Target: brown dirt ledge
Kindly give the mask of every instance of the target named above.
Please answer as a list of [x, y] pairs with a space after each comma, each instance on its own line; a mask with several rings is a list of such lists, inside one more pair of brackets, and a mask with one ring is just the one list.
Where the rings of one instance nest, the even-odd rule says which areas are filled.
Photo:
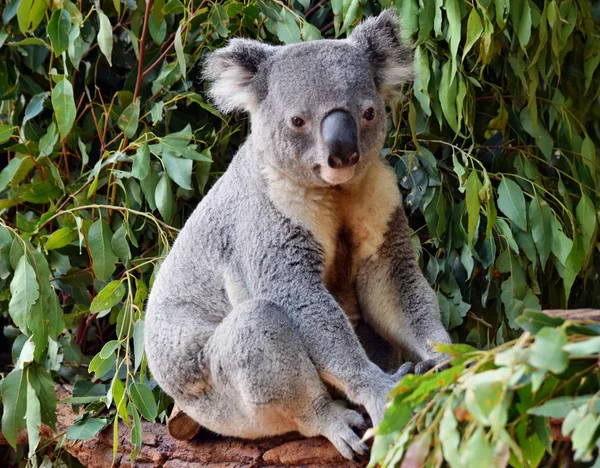
[[[366, 467], [367, 460], [356, 463], [343, 458], [335, 448], [324, 437], [305, 438], [297, 434], [288, 434], [283, 436], [252, 441], [221, 437], [204, 431], [190, 441], [176, 440], [169, 436], [166, 425], [142, 421], [143, 438], [141, 451], [133, 463], [133, 467], [146, 468], [162, 467], [167, 468], [191, 468], [204, 467], [221, 468], [290, 466], [351, 468]], [[130, 454], [133, 448], [130, 442], [130, 429], [121, 421], [119, 425], [119, 443], [117, 455], [113, 465], [113, 426], [111, 425], [95, 437], [87, 441], [68, 441], [61, 447], [79, 460], [87, 468], [131, 467]], [[57, 408], [57, 430], [60, 435], [73, 423], [77, 415], [73, 412], [70, 404], [59, 404]], [[68, 387], [57, 385], [57, 396], [59, 401], [69, 397], [70, 393]], [[27, 435], [25, 431], [21, 431], [18, 436], [18, 444], [27, 444]], [[51, 438], [55, 437], [48, 427], [42, 429], [42, 438]], [[0, 446], [8, 444], [0, 433]]]

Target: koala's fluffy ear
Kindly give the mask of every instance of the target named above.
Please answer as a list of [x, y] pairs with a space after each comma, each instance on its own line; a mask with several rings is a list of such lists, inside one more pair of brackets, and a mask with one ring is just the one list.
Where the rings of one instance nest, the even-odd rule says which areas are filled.
[[277, 48], [254, 40], [240, 39], [232, 39], [226, 47], [209, 54], [204, 64], [203, 78], [210, 82], [208, 95], [217, 108], [226, 113], [238, 110], [252, 112], [258, 107], [259, 102], [266, 93], [266, 78], [260, 74], [261, 68], [270, 56], [275, 53]]
[[397, 14], [393, 9], [387, 9], [377, 16], [368, 18], [355, 28], [349, 39], [354, 45], [364, 50], [368, 57], [372, 68], [376, 86], [386, 99], [400, 94], [400, 89], [403, 83], [413, 79], [413, 54], [410, 48], [403, 43], [400, 37], [400, 29]]

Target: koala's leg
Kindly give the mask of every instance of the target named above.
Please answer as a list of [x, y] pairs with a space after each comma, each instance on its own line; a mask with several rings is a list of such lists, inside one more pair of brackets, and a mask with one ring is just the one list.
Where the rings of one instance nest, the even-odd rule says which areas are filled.
[[359, 301], [364, 320], [379, 334], [391, 343], [401, 348], [415, 361], [421, 361], [415, 367], [415, 373], [423, 373], [440, 362], [447, 359], [447, 355], [437, 354], [430, 343], [450, 343], [450, 338], [441, 321], [439, 305], [435, 293], [424, 277], [416, 261], [409, 233], [407, 220], [403, 208], [399, 207], [393, 215], [386, 238], [378, 253], [365, 261], [361, 267], [357, 282]]
[[352, 458], [354, 453], [363, 454], [368, 450], [351, 427], [366, 427], [362, 415], [331, 399], [292, 324], [281, 307], [265, 300], [248, 300], [237, 305], [217, 328], [203, 349], [201, 360], [207, 368], [207, 388], [203, 393], [176, 401], [186, 413], [205, 427], [221, 434], [249, 438], [270, 436], [292, 431], [297, 431], [307, 436], [323, 435], [328, 438], [345, 457]]

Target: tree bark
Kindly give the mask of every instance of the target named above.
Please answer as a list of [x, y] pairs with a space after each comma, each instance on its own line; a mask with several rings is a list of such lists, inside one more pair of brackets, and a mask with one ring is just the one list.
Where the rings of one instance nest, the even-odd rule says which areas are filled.
[[[168, 433], [166, 425], [142, 421], [143, 440], [140, 452], [132, 464], [130, 457], [133, 447], [130, 442], [130, 429], [120, 420], [118, 428], [118, 445], [116, 458], [113, 465], [113, 425], [109, 426], [103, 431], [88, 441], [66, 441], [62, 447], [88, 468], [104, 468], [133, 466], [143, 468], [185, 468], [208, 467], [215, 468], [289, 466], [301, 465], [311, 467], [357, 468], [366, 466], [368, 459], [356, 463], [343, 458], [335, 448], [324, 437], [304, 438], [298, 434], [288, 434], [278, 437], [250, 441], [223, 437], [201, 430], [199, 434], [190, 441], [183, 441], [172, 438]], [[53, 434], [49, 427], [42, 427], [42, 438], [53, 438], [65, 432], [77, 417], [70, 404], [57, 404], [57, 434]], [[70, 397], [70, 389], [65, 386], [56, 385], [58, 401]], [[27, 444], [27, 434], [24, 430], [19, 432], [18, 444]], [[0, 434], [0, 445], [8, 445], [7, 441]]]

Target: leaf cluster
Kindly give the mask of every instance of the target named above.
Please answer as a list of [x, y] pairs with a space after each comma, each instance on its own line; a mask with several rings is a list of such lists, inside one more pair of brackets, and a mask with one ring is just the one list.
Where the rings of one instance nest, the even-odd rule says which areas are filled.
[[463, 344], [438, 346], [438, 350], [452, 356], [450, 367], [442, 372], [425, 375], [405, 377], [394, 391], [392, 404], [377, 431], [371, 457], [371, 467], [378, 463], [383, 467], [402, 465], [408, 467], [439, 466], [445, 461], [449, 467], [477, 466], [546, 466], [552, 456], [556, 461], [565, 455], [554, 438], [550, 421], [560, 419], [562, 436], [572, 438], [573, 459], [578, 462], [595, 461], [594, 467], [600, 466], [597, 451], [600, 446], [600, 384], [598, 369], [600, 353], [600, 322], [565, 320], [529, 310], [516, 321], [526, 332], [519, 339], [486, 351]]

